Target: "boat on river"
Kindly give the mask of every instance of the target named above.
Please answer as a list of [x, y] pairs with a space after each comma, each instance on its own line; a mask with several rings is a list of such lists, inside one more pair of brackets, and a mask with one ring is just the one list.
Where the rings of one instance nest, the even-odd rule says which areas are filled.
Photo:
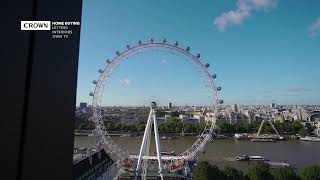
[[265, 161], [265, 158], [261, 156], [255, 155], [243, 155], [235, 157], [236, 160], [239, 161]]
[[320, 142], [320, 137], [306, 136], [304, 137], [300, 137], [300, 140], [305, 141], [318, 142]]
[[275, 161], [265, 161], [265, 163], [269, 165], [271, 168], [286, 167], [291, 167], [291, 166], [288, 162], [284, 161], [279, 161], [281, 162]]

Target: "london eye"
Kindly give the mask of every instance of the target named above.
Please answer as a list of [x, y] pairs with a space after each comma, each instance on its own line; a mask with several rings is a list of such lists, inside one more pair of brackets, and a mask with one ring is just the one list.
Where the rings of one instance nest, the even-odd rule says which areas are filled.
[[[163, 178], [163, 172], [172, 173], [185, 167], [188, 161], [195, 160], [199, 154], [204, 151], [205, 145], [211, 140], [211, 136], [215, 128], [215, 123], [219, 110], [219, 105], [224, 101], [218, 98], [218, 92], [222, 88], [214, 83], [218, 75], [209, 73], [210, 64], [202, 62], [201, 57], [199, 53], [193, 54], [190, 45], [183, 48], [180, 45], [177, 41], [170, 44], [165, 38], [161, 42], [157, 42], [152, 38], [147, 42], [138, 41], [137, 45], [127, 45], [125, 50], [115, 52], [115, 57], [106, 60], [104, 68], [98, 70], [99, 76], [97, 79], [92, 81], [95, 87], [93, 91], [88, 94], [92, 97], [92, 115], [91, 119], [95, 124], [95, 128], [94, 132], [98, 139], [97, 145], [104, 148], [115, 156], [118, 167], [135, 174], [135, 176], [146, 177], [146, 172], [152, 169], [157, 171], [162, 180]], [[136, 55], [147, 52], [161, 51], [161, 52], [173, 54], [180, 57], [193, 66], [199, 73], [209, 93], [210, 101], [209, 107], [212, 115], [205, 121], [205, 129], [198, 135], [196, 140], [193, 145], [178, 155], [172, 156], [161, 156], [161, 146], [159, 138], [158, 127], [156, 119], [157, 103], [152, 101], [150, 104], [150, 111], [140, 148], [139, 155], [130, 155], [129, 151], [119, 146], [111, 137], [105, 127], [102, 115], [102, 99], [104, 88], [109, 82], [111, 76], [116, 69], [124, 60]], [[155, 138], [157, 154], [154, 156], [149, 156], [149, 149], [152, 130], [154, 131], [154, 138]]]

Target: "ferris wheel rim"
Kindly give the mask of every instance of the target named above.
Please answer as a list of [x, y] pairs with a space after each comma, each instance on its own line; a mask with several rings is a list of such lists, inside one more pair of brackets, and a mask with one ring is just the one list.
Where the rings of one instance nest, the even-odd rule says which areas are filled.
[[[111, 74], [114, 69], [127, 57], [132, 53], [139, 52], [140, 49], [142, 53], [144, 49], [153, 49], [157, 48], [161, 49], [166, 50], [170, 49], [179, 54], [183, 54], [199, 66], [200, 71], [206, 75], [206, 83], [209, 83], [210, 86], [206, 87], [211, 90], [210, 95], [213, 95], [212, 101], [209, 106], [215, 106], [215, 113], [219, 107], [220, 102], [219, 102], [217, 86], [214, 82], [214, 77], [211, 76], [208, 70], [208, 66], [203, 64], [200, 60], [200, 55], [194, 55], [190, 52], [190, 48], [188, 45], [187, 49], [180, 48], [176, 42], [174, 45], [163, 42], [163, 43], [154, 42], [142, 43], [141, 44], [140, 40], [138, 45], [131, 47], [127, 45], [127, 49], [121, 53], [117, 51], [116, 56], [111, 60], [107, 60], [107, 64], [104, 70], [99, 70], [100, 75], [98, 79], [93, 81], [95, 85], [94, 93], [92, 94], [90, 93], [93, 97], [92, 103], [93, 113], [92, 119], [96, 122], [102, 119], [99, 115], [100, 106], [98, 101], [101, 100], [103, 89], [104, 87], [104, 83]], [[186, 160], [194, 159], [197, 155], [204, 147], [210, 139], [209, 133], [212, 133], [214, 126], [212, 118], [211, 122], [207, 123], [205, 128], [194, 144], [179, 155], [176, 156]], [[101, 135], [100, 140], [106, 142], [106, 137], [110, 141], [111, 145], [110, 146], [115, 148], [118, 152], [113, 152], [121, 158], [128, 158], [129, 154], [123, 151], [123, 149], [116, 145], [105, 129], [104, 124], [96, 123], [97, 132], [95, 133]], [[111, 72], [106, 72], [109, 70]]]

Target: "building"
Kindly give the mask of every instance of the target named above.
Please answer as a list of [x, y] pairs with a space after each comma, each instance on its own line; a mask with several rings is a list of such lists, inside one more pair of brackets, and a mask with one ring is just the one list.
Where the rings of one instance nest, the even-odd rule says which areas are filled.
[[276, 104], [275, 103], [271, 103], [270, 106], [270, 108], [276, 108]]
[[[86, 148], [83, 152], [79, 149], [74, 150], [74, 154], [73, 175], [73, 179], [76, 180], [92, 180], [96, 179], [111, 180], [115, 177], [117, 171], [116, 166], [114, 162], [105, 151], [106, 150], [102, 149], [100, 151], [92, 153], [90, 156], [88, 153], [89, 152]], [[81, 159], [75, 161], [75, 157], [79, 157], [76, 155], [83, 155]]]
[[171, 109], [172, 107], [172, 103], [170, 101], [168, 104], [168, 108]]
[[237, 113], [238, 111], [238, 106], [239, 105], [235, 104], [233, 106], [233, 111]]
[[87, 103], [85, 102], [80, 102], [80, 106], [79, 109], [81, 110], [85, 110], [87, 107]]

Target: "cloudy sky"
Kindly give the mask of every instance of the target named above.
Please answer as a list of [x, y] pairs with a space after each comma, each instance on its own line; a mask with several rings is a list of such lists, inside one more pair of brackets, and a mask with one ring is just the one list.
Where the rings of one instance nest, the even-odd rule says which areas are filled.
[[[127, 44], [133, 45], [137, 44], [138, 40], [147, 41], [153, 36], [157, 42], [166, 37], [170, 44], [178, 40], [181, 47], [190, 46], [192, 54], [201, 53], [201, 61], [210, 63], [210, 72], [218, 74], [217, 84], [222, 87], [222, 92], [218, 95], [228, 104], [268, 104], [272, 102], [283, 104], [320, 104], [320, 1], [308, 0], [207, 0], [200, 1], [170, 0], [153, 1], [143, 0], [136, 1], [120, 0], [91, 0], [83, 2], [83, 9], [79, 65], [77, 105], [81, 102], [91, 103], [91, 98], [88, 94], [94, 87], [91, 81], [98, 78], [98, 69], [104, 67], [106, 58], [114, 59], [116, 50], [123, 51]], [[183, 58], [161, 52], [149, 52], [133, 57], [121, 64], [111, 77], [104, 94], [103, 105], [142, 105], [154, 100], [164, 104], [171, 102], [178, 105], [201, 105], [209, 102], [207, 89], [203, 86], [202, 79], [192, 65], [185, 62]]]

